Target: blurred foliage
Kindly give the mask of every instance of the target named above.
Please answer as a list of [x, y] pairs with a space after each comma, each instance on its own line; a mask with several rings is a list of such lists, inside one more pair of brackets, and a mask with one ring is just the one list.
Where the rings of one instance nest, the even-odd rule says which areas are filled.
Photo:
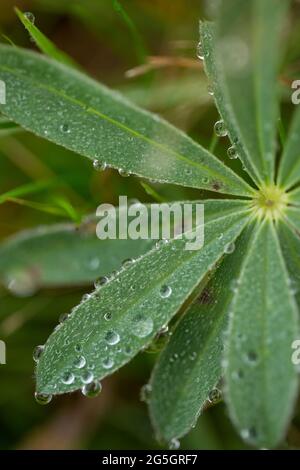
[[[1, 41], [35, 49], [26, 31], [15, 15], [14, 6], [34, 14], [39, 28], [62, 50], [70, 56], [91, 75], [112, 87], [120, 90], [139, 105], [159, 113], [207, 147], [211, 145], [213, 125], [218, 116], [207, 90], [207, 82], [195, 53], [198, 37], [198, 19], [212, 16], [218, 0], [118, 0], [1, 0], [0, 21]], [[0, 448], [142, 449], [147, 448], [160, 448], [154, 440], [145, 404], [139, 401], [140, 388], [147, 381], [156, 355], [145, 352], [103, 384], [103, 391], [97, 399], [89, 400], [78, 395], [57, 398], [49, 407], [40, 407], [33, 399], [34, 385], [32, 351], [37, 344], [43, 344], [61, 314], [76, 305], [88, 287], [41, 291], [32, 297], [18, 298], [2, 287], [0, 293], [0, 338], [7, 343], [7, 364], [0, 366], [1, 381], [0, 398]], [[4, 239], [26, 228], [72, 220], [77, 215], [92, 213], [101, 202], [117, 203], [119, 193], [151, 203], [156, 192], [166, 200], [172, 200], [205, 196], [205, 192], [164, 185], [154, 185], [154, 192], [144, 189], [137, 177], [122, 178], [114, 171], [96, 172], [86, 159], [24, 132], [18, 132], [10, 135], [0, 134], [0, 195], [24, 186], [46, 181], [51, 183], [27, 194], [25, 189], [15, 200], [4, 200], [0, 206], [0, 238]], [[205, 411], [194, 430], [181, 443], [182, 449], [237, 449], [245, 447], [233, 429], [225, 413], [223, 403]], [[290, 82], [300, 74], [300, 43], [299, 38], [300, 2], [294, 1], [290, 23], [287, 27], [288, 47], [282, 69], [281, 84], [283, 121], [286, 127], [291, 115]], [[300, 438], [296, 419], [289, 435], [292, 445], [299, 446]], [[217, 142], [216, 153], [222, 160], [226, 152], [225, 144]], [[230, 161], [237, 172], [241, 171], [236, 161]]]

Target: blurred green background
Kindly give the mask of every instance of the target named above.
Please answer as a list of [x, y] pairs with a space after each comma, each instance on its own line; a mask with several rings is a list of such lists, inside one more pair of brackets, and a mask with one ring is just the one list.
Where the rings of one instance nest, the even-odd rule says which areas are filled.
[[[160, 114], [207, 147], [216, 144], [215, 152], [222, 160], [226, 156], [226, 143], [213, 141], [213, 125], [218, 117], [200, 61], [196, 57], [199, 18], [212, 18], [218, 7], [218, 0], [120, 0], [119, 4], [111, 0], [1, 0], [0, 13], [0, 40], [5, 43], [9, 40], [20, 46], [36, 49], [14, 12], [14, 6], [34, 14], [37, 26], [60, 48], [74, 58], [86, 72], [113, 88], [121, 91], [137, 104]], [[28, 297], [16, 297], [2, 285], [0, 292], [0, 338], [7, 344], [7, 364], [0, 367], [0, 449], [164, 449], [155, 441], [145, 405], [139, 398], [141, 386], [147, 382], [157, 353], [143, 351], [136, 359], [113, 376], [103, 381], [103, 391], [97, 399], [89, 400], [78, 394], [56, 398], [48, 407], [39, 406], [34, 400], [34, 366], [31, 355], [35, 346], [44, 343], [62, 313], [69, 311], [92, 286], [85, 286], [43, 290]], [[88, 160], [24, 132], [19, 132], [9, 135], [0, 135], [0, 194], [26, 184], [48, 179], [52, 182], [51, 186], [37, 193], [22, 196], [16, 201], [10, 201], [0, 204], [0, 236], [2, 240], [24, 229], [76, 219], [93, 212], [101, 202], [116, 203], [120, 194], [143, 201], [154, 201], [135, 177], [123, 178], [115, 171], [96, 172]], [[223, 403], [207, 409], [192, 432], [180, 442], [183, 449], [239, 449], [245, 447], [231, 426]], [[290, 83], [295, 78], [300, 78], [300, 30], [299, 26], [300, 4], [295, 1], [292, 6], [291, 18], [286, 31], [287, 41], [286, 54], [280, 77], [283, 123], [286, 128], [292, 112], [290, 101]], [[206, 197], [204, 192], [170, 186], [152, 185], [158, 193], [167, 200]], [[287, 436], [290, 446], [300, 446], [297, 416]], [[230, 164], [240, 173], [240, 163], [230, 160]], [[64, 208], [61, 215], [51, 214], [58, 208]]]

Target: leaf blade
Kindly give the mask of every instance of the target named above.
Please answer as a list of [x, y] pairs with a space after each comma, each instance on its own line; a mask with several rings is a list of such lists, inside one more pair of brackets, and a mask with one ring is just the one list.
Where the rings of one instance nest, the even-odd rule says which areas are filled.
[[281, 439], [290, 417], [297, 389], [297, 372], [291, 360], [291, 345], [298, 332], [298, 312], [294, 297], [291, 293], [287, 273], [276, 232], [271, 222], [265, 222], [257, 230], [252, 247], [245, 262], [240, 281], [240, 285], [233, 304], [225, 355], [225, 364], [226, 398], [232, 420], [245, 440], [259, 447], [274, 447]]
[[98, 160], [114, 168], [159, 181], [212, 190], [245, 196], [253, 194], [251, 188], [239, 177], [207, 151], [193, 141], [183, 133], [161, 119], [132, 105], [118, 94], [76, 71], [35, 53], [0, 45], [0, 77], [7, 85], [7, 103], [0, 106], [1, 111], [23, 127], [36, 134], [94, 160]]

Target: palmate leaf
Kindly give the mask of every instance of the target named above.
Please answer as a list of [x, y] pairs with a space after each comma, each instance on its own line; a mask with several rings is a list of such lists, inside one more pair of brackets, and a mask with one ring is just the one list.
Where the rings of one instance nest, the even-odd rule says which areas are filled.
[[299, 149], [300, 143], [300, 109], [299, 107], [295, 110], [290, 129], [288, 135], [287, 141], [286, 141], [280, 163], [278, 175], [278, 183], [285, 188], [288, 189], [295, 184], [300, 182], [300, 153]]
[[290, 287], [290, 282], [275, 229], [272, 222], [265, 222], [258, 227], [250, 249], [244, 263], [241, 275], [238, 281], [239, 287], [233, 301], [227, 344], [225, 346], [225, 395], [231, 417], [244, 439], [259, 447], [273, 447], [280, 441], [290, 418], [297, 389], [297, 371], [291, 360], [292, 350], [292, 343], [298, 336], [298, 312], [296, 303]]
[[95, 217], [89, 217], [84, 220], [80, 226], [73, 224], [59, 224], [52, 226], [47, 226], [21, 232], [0, 245], [0, 279], [6, 286], [11, 286], [13, 281], [14, 289], [17, 293], [18, 282], [22, 285], [26, 280], [26, 284], [31, 286], [31, 291], [43, 287], [66, 286], [90, 284], [98, 278], [106, 275], [119, 268], [124, 259], [138, 257], [143, 254], [153, 246], [154, 241], [138, 239], [99, 240], [96, 235], [96, 225], [97, 221]]
[[277, 85], [277, 75], [280, 56], [280, 31], [290, 2], [284, 0], [222, 0], [215, 27], [204, 23], [201, 27], [201, 38], [206, 69], [213, 88], [217, 107], [228, 131], [231, 141], [246, 169], [256, 183], [274, 181], [274, 175], [276, 140], [276, 121], [278, 114]]
[[238, 241], [234, 252], [227, 255], [211, 281], [207, 284], [203, 292], [186, 313], [175, 329], [167, 346], [162, 353], [154, 369], [151, 381], [150, 414], [154, 428], [159, 439], [169, 441], [182, 436], [187, 433], [194, 424], [206, 403], [212, 390], [218, 383], [222, 376], [221, 363], [223, 351], [224, 335], [227, 326], [231, 302], [236, 288], [235, 279], [239, 277], [242, 264], [245, 254], [249, 248], [248, 242], [253, 226], [245, 230]]
[[[186, 240], [174, 239], [155, 248], [128, 267], [123, 270], [106, 284], [98, 289], [74, 309], [73, 313], [57, 331], [52, 334], [48, 340], [36, 370], [37, 382], [37, 389], [39, 393], [57, 394], [75, 390], [82, 387], [85, 378], [100, 379], [111, 373], [129, 361], [140, 349], [149, 344], [156, 334], [176, 313], [208, 272], [223, 255], [227, 248], [239, 235], [247, 220], [248, 204], [240, 202], [240, 210], [228, 200], [226, 216], [219, 210], [219, 201], [207, 201], [205, 205], [206, 220], [205, 229], [205, 243], [202, 249], [194, 251], [184, 249]], [[79, 354], [87, 365], [85, 369], [76, 369], [74, 362]], [[64, 374], [75, 374], [73, 383], [63, 383]]]
[[159, 181], [206, 189], [243, 196], [252, 195], [251, 187], [216, 158], [181, 132], [163, 120], [132, 105], [117, 93], [110, 90], [75, 70], [38, 54], [9, 46], [0, 45], [0, 79], [6, 83], [6, 104], [0, 106], [0, 111], [26, 129], [32, 132], [89, 158], [123, 171]]

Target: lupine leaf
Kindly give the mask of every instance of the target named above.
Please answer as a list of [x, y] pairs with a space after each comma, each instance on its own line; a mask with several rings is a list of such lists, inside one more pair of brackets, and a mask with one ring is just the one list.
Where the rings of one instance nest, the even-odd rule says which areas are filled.
[[180, 437], [187, 433], [194, 424], [206, 403], [212, 390], [218, 383], [222, 376], [221, 363], [223, 351], [224, 335], [227, 325], [231, 302], [236, 289], [235, 280], [240, 274], [243, 259], [248, 248], [248, 242], [250, 231], [248, 228], [241, 236], [236, 245], [235, 252], [227, 255], [210, 282], [206, 286], [203, 292], [186, 313], [175, 329], [168, 344], [162, 353], [154, 369], [151, 381], [150, 412], [154, 428], [158, 437], [167, 441]]
[[298, 233], [286, 224], [281, 222], [278, 225], [278, 232], [282, 249], [283, 254], [286, 262], [290, 277], [290, 286], [295, 295], [297, 300], [298, 306], [300, 309], [300, 233]]
[[275, 229], [271, 222], [265, 222], [258, 227], [249, 252], [245, 260], [239, 281], [239, 287], [233, 302], [225, 356], [225, 377], [226, 385], [225, 392], [231, 418], [245, 440], [258, 447], [274, 447], [279, 443], [283, 436], [290, 418], [297, 389], [297, 371], [291, 360], [292, 352], [292, 343], [298, 336], [298, 312], [296, 303], [290, 287], [290, 282]]
[[[234, 208], [231, 214], [223, 215], [222, 211], [218, 212], [218, 200], [205, 203], [205, 211], [208, 216], [212, 209], [214, 216], [205, 223], [205, 242], [202, 249], [191, 251], [185, 249], [186, 240], [176, 238], [153, 249], [134, 263], [124, 269], [106, 284], [99, 288], [74, 309], [73, 313], [57, 331], [52, 334], [48, 340], [36, 370], [37, 380], [37, 392], [55, 394], [76, 390], [81, 387], [85, 376], [88, 372], [88, 367], [92, 367], [93, 378], [100, 379], [112, 373], [130, 360], [144, 347], [148, 345], [157, 333], [176, 313], [208, 272], [223, 255], [227, 248], [238, 236], [244, 227], [249, 205], [242, 204], [239, 211]], [[74, 363], [79, 350], [87, 365], [85, 369], [76, 369]], [[61, 377], [67, 373], [74, 373], [74, 382], [67, 384], [62, 382]], [[230, 200], [227, 207], [230, 209]]]
[[6, 83], [7, 96], [6, 104], [0, 106], [1, 112], [26, 129], [36, 134], [85, 156], [123, 171], [164, 182], [246, 196], [251, 195], [251, 187], [216, 158], [181, 132], [161, 119], [132, 105], [117, 93], [110, 90], [75, 70], [38, 54], [9, 46], [0, 45], [0, 79]]
[[228, 130], [231, 141], [248, 172], [257, 183], [273, 181], [275, 161], [277, 120], [278, 114], [277, 85], [277, 75], [280, 56], [280, 30], [283, 25], [289, 2], [285, 0], [222, 0], [215, 28], [203, 23], [201, 36], [206, 67], [214, 92], [215, 99], [220, 113]]
[[289, 188], [295, 184], [300, 182], [300, 153], [299, 149], [300, 143], [300, 108], [298, 107], [294, 112], [294, 114], [288, 135], [280, 162], [278, 177], [278, 183], [286, 188]]

